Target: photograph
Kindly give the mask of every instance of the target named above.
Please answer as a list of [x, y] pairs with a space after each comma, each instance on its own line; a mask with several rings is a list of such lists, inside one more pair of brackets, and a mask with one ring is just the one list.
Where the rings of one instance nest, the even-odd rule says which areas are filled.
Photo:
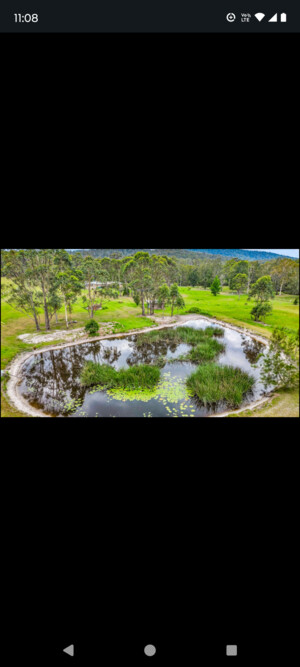
[[1, 249], [1, 418], [159, 418], [224, 418], [299, 417], [299, 249], [55, 249]]

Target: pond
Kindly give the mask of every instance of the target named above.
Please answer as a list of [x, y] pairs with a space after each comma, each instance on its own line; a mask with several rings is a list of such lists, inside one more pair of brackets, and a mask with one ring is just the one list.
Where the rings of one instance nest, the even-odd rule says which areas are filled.
[[[111, 417], [206, 417], [212, 414], [221, 413], [227, 409], [226, 404], [219, 403], [215, 408], [206, 408], [190, 395], [185, 385], [185, 380], [198, 366], [190, 362], [176, 360], [190, 350], [192, 346], [185, 344], [169, 344], [164, 341], [154, 341], [149, 345], [136, 346], [137, 335], [132, 335], [125, 338], [104, 340], [43, 352], [30, 358], [23, 366], [20, 392], [33, 407], [40, 409], [51, 416], [64, 417]], [[119, 390], [104, 391], [96, 388], [85, 388], [80, 383], [80, 377], [83, 366], [88, 360], [112, 365], [116, 370], [138, 364], [152, 364], [163, 356], [166, 362], [161, 371], [161, 379], [155, 391], [133, 392], [126, 392]], [[238, 367], [252, 375], [256, 381], [252, 390], [245, 398], [243, 406], [255, 401], [264, 396], [265, 390], [260, 378], [262, 360], [254, 367], [259, 354], [264, 353], [265, 346], [250, 337], [223, 326], [225, 350], [217, 360], [217, 364]], [[205, 320], [198, 319], [186, 322], [184, 326], [204, 329], [212, 325]]]

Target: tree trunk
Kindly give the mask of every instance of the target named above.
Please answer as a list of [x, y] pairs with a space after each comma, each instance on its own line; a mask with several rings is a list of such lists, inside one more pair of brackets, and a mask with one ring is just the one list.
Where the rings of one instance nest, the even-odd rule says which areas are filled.
[[48, 332], [50, 329], [50, 323], [48, 309], [45, 292], [43, 287], [43, 297], [44, 305], [45, 323], [45, 327]]
[[142, 312], [142, 316], [146, 316], [145, 309], [144, 299], [144, 295], [142, 294], [141, 298]]
[[174, 309], [174, 303], [172, 300], [171, 313], [172, 318], [173, 317]]
[[56, 324], [58, 324], [58, 320], [57, 311], [55, 313], [56, 320]]
[[36, 329], [38, 331], [42, 330], [40, 328], [40, 327], [38, 319], [36, 313], [35, 309], [34, 308], [33, 315], [34, 313], [34, 317]]
[[33, 301], [32, 295], [30, 295], [30, 298], [32, 309], [33, 314], [36, 328], [37, 331], [41, 331], [40, 326], [38, 318], [35, 307]]
[[284, 281], [282, 281], [280, 285], [280, 291], [279, 295], [281, 298], [282, 294], [282, 290], [284, 285]]
[[69, 328], [68, 321], [67, 305], [66, 299], [65, 302], [65, 317], [67, 330]]

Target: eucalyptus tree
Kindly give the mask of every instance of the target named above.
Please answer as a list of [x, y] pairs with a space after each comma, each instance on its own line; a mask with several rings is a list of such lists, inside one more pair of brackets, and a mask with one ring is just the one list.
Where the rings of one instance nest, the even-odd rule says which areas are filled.
[[150, 316], [154, 314], [155, 304], [156, 303], [160, 287], [164, 284], [168, 285], [168, 281], [170, 270], [170, 265], [167, 257], [154, 255], [150, 259], [150, 276], [151, 278], [148, 285], [148, 299]]
[[54, 264], [58, 270], [55, 274], [53, 281], [54, 288], [59, 290], [62, 296], [65, 312], [66, 327], [69, 328], [68, 315], [68, 308], [70, 311], [72, 305], [77, 299], [84, 287], [83, 277], [83, 272], [73, 266], [72, 259], [65, 250], [59, 250], [55, 253]]
[[261, 276], [252, 287], [250, 293], [250, 298], [253, 297], [256, 299], [256, 304], [251, 312], [252, 317], [257, 321], [264, 318], [267, 315], [272, 313], [272, 307], [270, 303], [270, 299], [274, 298], [274, 293], [272, 281], [270, 276]]
[[149, 290], [151, 284], [150, 261], [150, 255], [146, 252], [138, 252], [125, 265], [124, 272], [134, 293], [139, 296], [142, 309], [142, 315], [146, 317], [145, 304], [146, 295]]
[[239, 273], [237, 274], [236, 274], [232, 281], [232, 289], [238, 294], [240, 299], [241, 294], [246, 292], [248, 285], [248, 278], [246, 274]]
[[269, 276], [263, 276], [256, 281], [256, 282], [252, 287], [250, 292], [250, 296], [255, 298], [259, 303], [268, 302], [272, 298], [274, 298], [274, 292], [271, 277]]
[[158, 299], [159, 305], [162, 309], [164, 314], [165, 307], [168, 302], [169, 302], [170, 298], [170, 292], [169, 288], [167, 284], [164, 284], [159, 288], [158, 293]]
[[[87, 293], [83, 297], [84, 308], [88, 311], [90, 319], [93, 319], [94, 311], [102, 309], [104, 299], [117, 298], [119, 293], [108, 286], [109, 278], [109, 273], [103, 269], [101, 260], [95, 259], [90, 256], [84, 258], [82, 269], [83, 275], [86, 282]], [[102, 282], [102, 285], [97, 284]]]
[[276, 281], [279, 289], [279, 296], [281, 296], [284, 288], [291, 278], [293, 274], [295, 268], [295, 264], [294, 260], [287, 258], [277, 261], [271, 273], [276, 286]]
[[39, 250], [31, 249], [26, 251], [26, 258], [28, 262], [28, 268], [27, 272], [28, 278], [31, 284], [41, 290], [45, 320], [45, 326], [46, 330], [50, 330], [50, 322], [48, 306], [48, 301], [53, 293], [54, 261], [55, 250], [51, 249], [41, 249]]
[[28, 251], [22, 250], [17, 251], [13, 250], [1, 253], [1, 276], [7, 278], [7, 282], [1, 282], [1, 298], [18, 311], [26, 314], [35, 321], [36, 331], [40, 331], [39, 315], [38, 311], [41, 305], [41, 292], [35, 288], [32, 284], [28, 267]]
[[56, 324], [58, 324], [58, 313], [60, 309], [61, 309], [63, 305], [63, 301], [59, 294], [54, 290], [50, 293], [48, 301], [48, 309], [50, 321], [51, 321], [52, 317], [55, 315]]
[[174, 310], [176, 308], [181, 309], [185, 307], [185, 303], [183, 298], [180, 293], [179, 290], [177, 283], [174, 283], [170, 288], [170, 294], [169, 299], [171, 306], [171, 316], [173, 316]]

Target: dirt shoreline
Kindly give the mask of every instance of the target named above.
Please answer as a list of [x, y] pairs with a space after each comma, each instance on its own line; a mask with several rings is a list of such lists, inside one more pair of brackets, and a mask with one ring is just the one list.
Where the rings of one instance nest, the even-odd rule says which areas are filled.
[[[12, 405], [20, 411], [32, 417], [52, 417], [37, 408], [32, 407], [20, 393], [18, 388], [21, 380], [21, 370], [23, 365], [30, 357], [38, 355], [44, 352], [61, 349], [77, 345], [83, 345], [87, 343], [103, 340], [127, 337], [131, 335], [136, 335], [150, 331], [152, 327], [147, 327], [143, 329], [133, 330], [120, 334], [113, 334], [90, 338], [87, 340], [79, 340], [58, 345], [49, 346], [42, 349], [29, 351], [16, 356], [12, 362], [7, 367], [10, 377], [7, 383], [7, 395]], [[173, 318], [168, 316], [164, 318], [152, 316], [152, 319], [159, 325], [154, 329], [156, 330], [174, 327], [176, 324], [194, 320], [203, 319], [211, 323], [218, 324], [249, 336], [266, 345], [270, 342], [262, 336], [258, 336], [246, 328], [238, 327], [229, 324], [218, 319], [196, 314], [187, 315], [175, 315]], [[216, 415], [211, 415], [210, 418], [221, 417], [226, 417], [232, 414], [237, 414], [248, 410], [252, 410], [272, 399], [272, 394], [267, 397], [253, 404], [250, 404], [238, 410], [230, 411]]]

